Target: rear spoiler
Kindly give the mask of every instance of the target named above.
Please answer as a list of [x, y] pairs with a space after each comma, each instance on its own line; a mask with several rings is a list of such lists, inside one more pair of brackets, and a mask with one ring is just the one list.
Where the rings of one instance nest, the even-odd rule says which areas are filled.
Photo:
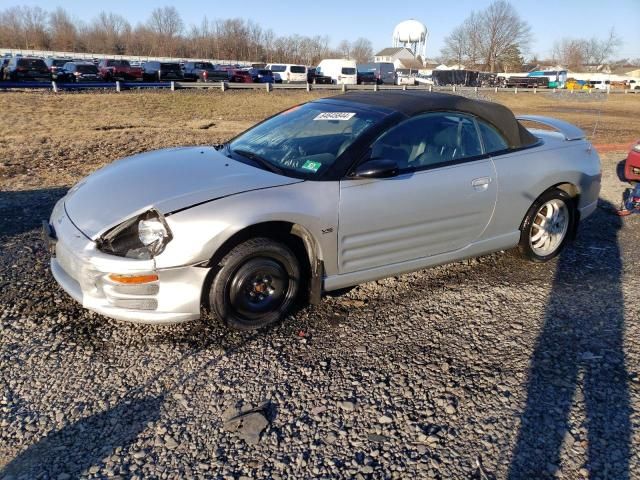
[[559, 119], [549, 117], [534, 115], [523, 115], [515, 117], [519, 121], [524, 121], [536, 123], [555, 129], [564, 136], [565, 141], [581, 140], [586, 137], [582, 130], [574, 125]]

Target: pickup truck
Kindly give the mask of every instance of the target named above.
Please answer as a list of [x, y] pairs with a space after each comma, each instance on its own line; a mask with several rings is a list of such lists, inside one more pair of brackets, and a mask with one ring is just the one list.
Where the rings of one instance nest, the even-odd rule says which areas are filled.
[[140, 67], [134, 67], [126, 60], [104, 59], [99, 62], [98, 66], [99, 76], [105, 81], [128, 80], [142, 80], [143, 74], [143, 69]]
[[230, 77], [229, 71], [215, 68], [213, 64], [209, 62], [185, 62], [183, 70], [184, 80], [195, 81], [200, 82], [204, 81], [213, 82], [228, 81]]

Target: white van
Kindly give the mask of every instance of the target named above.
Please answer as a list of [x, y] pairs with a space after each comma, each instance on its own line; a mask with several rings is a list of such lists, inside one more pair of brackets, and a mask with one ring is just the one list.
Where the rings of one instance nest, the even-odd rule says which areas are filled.
[[288, 64], [268, 64], [265, 68], [272, 71], [274, 75], [278, 75], [283, 82], [284, 83], [302, 82], [307, 83], [307, 67], [302, 65]]
[[316, 71], [316, 75], [322, 75], [331, 77], [334, 84], [340, 84], [357, 85], [357, 66], [355, 60], [337, 59], [324, 59], [318, 64]]

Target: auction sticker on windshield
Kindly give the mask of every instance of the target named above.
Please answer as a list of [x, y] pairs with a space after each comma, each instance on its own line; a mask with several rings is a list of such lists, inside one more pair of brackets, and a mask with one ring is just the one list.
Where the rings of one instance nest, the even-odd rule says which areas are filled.
[[302, 166], [301, 168], [307, 170], [314, 172], [314, 173], [318, 171], [318, 169], [323, 165], [319, 162], [313, 161], [311, 160], [307, 160]]
[[355, 116], [355, 112], [322, 112], [315, 117], [314, 120], [348, 120]]

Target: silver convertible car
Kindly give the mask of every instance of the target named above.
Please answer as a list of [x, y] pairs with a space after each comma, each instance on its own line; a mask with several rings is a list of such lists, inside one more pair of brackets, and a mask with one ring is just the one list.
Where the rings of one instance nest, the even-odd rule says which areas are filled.
[[[208, 310], [230, 328], [252, 330], [282, 319], [299, 302], [319, 303], [324, 292], [338, 291], [365, 282], [517, 246], [532, 261], [546, 261], [557, 255], [576, 230], [578, 223], [596, 209], [601, 180], [600, 159], [579, 128], [565, 122], [545, 117], [514, 117], [510, 110], [498, 104], [438, 93], [389, 91], [385, 92], [355, 92], [302, 104], [263, 121], [225, 144], [208, 147], [174, 148], [140, 154], [111, 163], [78, 183], [56, 205], [44, 229], [52, 251], [51, 270], [58, 283], [83, 306], [111, 318], [140, 322], [165, 323], [193, 320]], [[526, 129], [521, 121], [543, 123], [543, 129]]]

